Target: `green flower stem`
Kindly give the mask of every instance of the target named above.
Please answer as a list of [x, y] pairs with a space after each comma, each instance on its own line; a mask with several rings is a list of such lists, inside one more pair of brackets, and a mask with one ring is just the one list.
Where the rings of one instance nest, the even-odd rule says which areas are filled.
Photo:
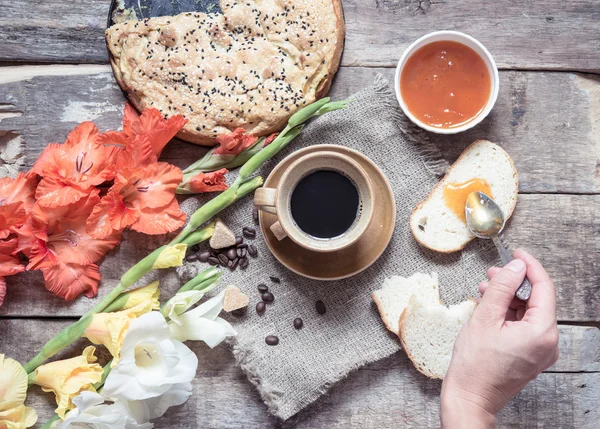
[[215, 283], [219, 280], [222, 274], [216, 267], [210, 267], [202, 272], [192, 279], [179, 289], [177, 293], [184, 292], [192, 290], [203, 290]]
[[208, 202], [194, 213], [190, 218], [189, 222], [181, 232], [170, 244], [171, 245], [184, 242], [185, 239], [197, 229], [213, 217], [219, 212], [228, 207], [241, 198], [253, 191], [257, 188], [262, 185], [263, 181], [262, 177], [255, 177], [242, 183], [234, 185]]
[[254, 155], [260, 151], [264, 146], [265, 138], [263, 137], [259, 139], [251, 146], [236, 156], [232, 159], [228, 158], [232, 155], [214, 155], [215, 147], [207, 152], [204, 157], [190, 165], [190, 166], [183, 170], [184, 176], [184, 182], [198, 173], [214, 171], [223, 168], [230, 169], [235, 168], [243, 164]]

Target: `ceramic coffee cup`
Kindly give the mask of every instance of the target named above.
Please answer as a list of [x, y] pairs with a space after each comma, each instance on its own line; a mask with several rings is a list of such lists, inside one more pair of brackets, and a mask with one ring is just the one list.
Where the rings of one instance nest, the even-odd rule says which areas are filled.
[[[255, 193], [254, 202], [256, 207], [260, 210], [277, 215], [277, 221], [270, 227], [277, 240], [290, 239], [300, 246], [309, 250], [317, 252], [334, 252], [345, 248], [356, 242], [365, 232], [371, 221], [373, 214], [373, 191], [371, 183], [366, 173], [360, 165], [350, 157], [340, 153], [325, 151], [327, 152], [310, 153], [295, 161], [284, 173], [276, 188], [259, 188]], [[334, 171], [340, 173], [350, 180], [358, 192], [359, 202], [358, 209], [354, 222], [345, 232], [338, 236], [330, 238], [321, 238], [315, 237], [302, 230], [292, 216], [291, 204], [292, 194], [300, 181], [307, 176], [315, 172], [324, 171]]]

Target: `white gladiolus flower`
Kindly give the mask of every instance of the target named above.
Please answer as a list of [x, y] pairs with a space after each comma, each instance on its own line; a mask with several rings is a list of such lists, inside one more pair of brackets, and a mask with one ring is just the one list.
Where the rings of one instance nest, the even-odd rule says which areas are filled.
[[204, 291], [189, 290], [191, 291], [179, 292], [164, 305], [162, 312], [164, 316], [178, 324], [182, 324], [178, 321], [180, 315], [184, 313], [202, 299], [204, 295]]
[[185, 403], [192, 393], [192, 386], [190, 382], [172, 385], [169, 391], [157, 397], [143, 400], [131, 401], [127, 403], [128, 407], [132, 414], [138, 422], [147, 422], [162, 416], [170, 407]]
[[237, 334], [231, 325], [226, 321], [218, 316], [222, 310], [225, 290], [218, 295], [203, 303], [194, 309], [178, 315], [176, 319], [172, 319], [168, 325], [173, 338], [182, 341], [194, 340], [203, 341], [212, 348], [221, 343], [226, 337], [233, 336]]
[[143, 315], [132, 322], [127, 332], [121, 348], [119, 364], [113, 369], [106, 379], [103, 391], [104, 396], [117, 400], [135, 401], [158, 397], [175, 389], [175, 385], [191, 382], [195, 376], [198, 363], [197, 357], [189, 348], [179, 341], [172, 339], [168, 326], [163, 316], [157, 312], [151, 312]]
[[153, 428], [153, 424], [145, 422], [140, 424], [133, 416], [126, 402], [117, 402], [113, 404], [104, 404], [105, 400], [101, 395], [95, 392], [88, 391], [84, 391], [72, 400], [76, 407], [68, 413], [65, 420], [57, 426], [60, 429], [87, 429], [91, 428], [100, 429], [148, 429]]

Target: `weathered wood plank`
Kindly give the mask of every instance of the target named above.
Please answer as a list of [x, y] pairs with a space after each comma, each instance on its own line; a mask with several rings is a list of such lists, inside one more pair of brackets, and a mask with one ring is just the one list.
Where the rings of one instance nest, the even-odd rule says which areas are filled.
[[[481, 124], [468, 132], [452, 136], [429, 135], [449, 160], [454, 160], [466, 146], [479, 137], [500, 143], [513, 157], [520, 175], [520, 192], [585, 193], [596, 193], [600, 191], [600, 181], [597, 171], [600, 143], [600, 79], [588, 75], [560, 73], [502, 72], [500, 95], [496, 106], [489, 117]], [[119, 128], [124, 99], [110, 72], [102, 66], [26, 66], [0, 68], [0, 103], [15, 114], [0, 120], [0, 130], [10, 131], [22, 137], [26, 144], [27, 165], [31, 165], [41, 150], [48, 142], [63, 141], [70, 129], [82, 120], [94, 120], [102, 130]], [[382, 69], [343, 67], [336, 78], [331, 94], [335, 98], [343, 98], [369, 85], [380, 71], [393, 83], [393, 69]], [[164, 159], [181, 166], [187, 165], [203, 153], [198, 147], [180, 142], [171, 145], [164, 153]]]
[[[477, 38], [486, 45], [502, 68], [595, 71], [600, 70], [600, 58], [596, 54], [600, 48], [600, 4], [599, 0], [585, 1], [548, 0], [543, 2], [515, 2], [507, 0], [473, 2], [469, 0], [442, 1], [402, 0], [343, 0], [348, 33], [343, 64], [355, 66], [394, 66], [404, 49], [417, 38], [430, 31], [447, 29], [463, 31]], [[58, 63], [103, 63], [108, 61], [103, 35], [110, 2], [106, 0], [79, 1], [57, 0], [36, 2], [34, 7], [29, 0], [1, 0], [0, 37], [0, 61], [38, 61]]]
[[[236, 365], [230, 352], [223, 346], [211, 350], [199, 343], [189, 343], [199, 358], [197, 378], [194, 382], [194, 394], [185, 405], [171, 409], [162, 419], [156, 421], [156, 428], [180, 428], [196, 426], [206, 428], [229, 428], [250, 427], [273, 428], [388, 428], [399, 427], [422, 428], [438, 427], [440, 381], [427, 379], [415, 370], [402, 352], [383, 360], [363, 367], [335, 386], [330, 393], [284, 424], [268, 414], [256, 391]], [[538, 428], [543, 427], [578, 428], [591, 428], [600, 416], [597, 404], [600, 397], [600, 373], [544, 373], [533, 382], [500, 415], [500, 427]], [[66, 322], [47, 320], [5, 320], [0, 326], [0, 351], [24, 362], [55, 332], [62, 328]], [[598, 354], [592, 360], [580, 359], [592, 345], [575, 338], [594, 337], [597, 346], [598, 328], [560, 326], [561, 361], [556, 365], [566, 371], [580, 371], [598, 367]], [[50, 395], [44, 395], [38, 388], [33, 388], [28, 397], [28, 404], [37, 408], [41, 423], [51, 415], [54, 406]], [[84, 344], [83, 340], [79, 344], [60, 356], [69, 357], [80, 351]], [[564, 344], [576, 342], [579, 350], [565, 348]], [[566, 355], [579, 354], [573, 359]]]

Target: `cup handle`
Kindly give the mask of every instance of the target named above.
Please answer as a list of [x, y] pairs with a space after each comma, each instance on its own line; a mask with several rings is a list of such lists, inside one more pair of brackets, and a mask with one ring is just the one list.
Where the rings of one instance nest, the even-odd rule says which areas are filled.
[[255, 191], [254, 199], [254, 203], [255, 207], [262, 211], [273, 214], [277, 214], [276, 207], [277, 190], [272, 188], [260, 188]]
[[[255, 191], [254, 202], [255, 207], [264, 212], [277, 215], [276, 205], [277, 195], [277, 190], [272, 188], [260, 188]], [[287, 235], [279, 221], [276, 221], [270, 228], [275, 237], [280, 241], [287, 237]]]

